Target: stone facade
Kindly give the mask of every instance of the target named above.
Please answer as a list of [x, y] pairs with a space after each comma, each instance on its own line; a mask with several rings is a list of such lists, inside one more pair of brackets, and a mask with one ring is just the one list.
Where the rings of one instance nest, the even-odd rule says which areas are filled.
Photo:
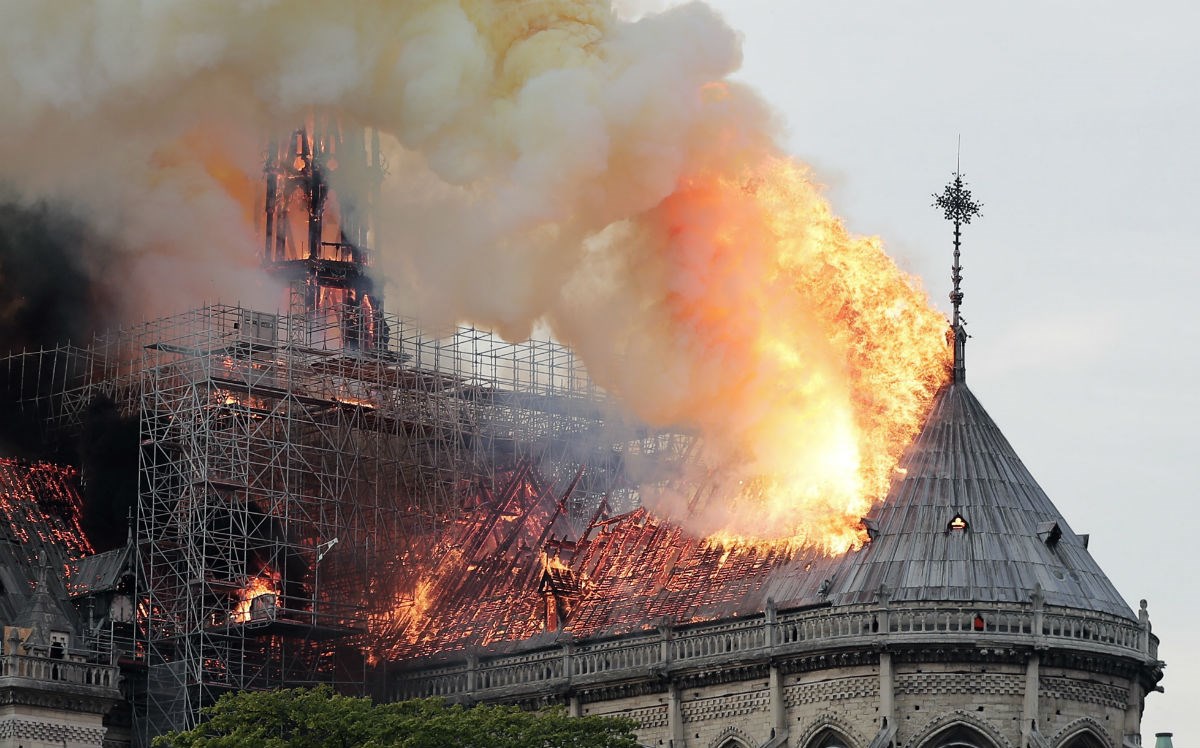
[[[123, 698], [118, 686], [119, 668], [105, 663], [81, 638], [82, 623], [66, 598], [65, 589], [43, 557], [35, 572], [8, 545], [0, 545], [2, 568], [4, 604], [0, 611], [0, 637], [0, 748], [111, 748], [115, 737], [106, 724], [105, 717]], [[32, 593], [24, 594], [30, 582], [23, 577], [35, 574]]]
[[26, 631], [26, 641], [33, 637], [29, 630], [9, 626], [6, 651], [0, 658], [0, 748], [100, 748], [114, 745], [113, 737], [105, 723], [105, 715], [123, 699], [118, 687], [118, 667], [91, 662], [78, 654], [40, 651], [35, 647], [25, 647], [17, 637]]
[[885, 604], [834, 609], [775, 611], [747, 619], [656, 630], [607, 640], [567, 641], [558, 646], [489, 657], [479, 653], [455, 663], [400, 667], [392, 673], [387, 698], [439, 695], [460, 702], [492, 701], [529, 705], [563, 704], [576, 715], [619, 715], [635, 719], [642, 744], [672, 748], [720, 748], [778, 746], [801, 748], [939, 748], [950, 745], [983, 748], [1114, 748], [1139, 744], [1142, 699], [1162, 675], [1156, 641], [1144, 616], [1141, 623], [1111, 615], [1049, 607], [1034, 599], [1024, 604], [994, 605], [977, 625], [978, 609]]

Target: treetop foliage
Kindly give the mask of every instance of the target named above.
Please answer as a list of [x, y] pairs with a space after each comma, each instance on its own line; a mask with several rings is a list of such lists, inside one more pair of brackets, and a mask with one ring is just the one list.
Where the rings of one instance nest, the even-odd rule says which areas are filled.
[[629, 719], [593, 716], [572, 718], [561, 708], [529, 713], [512, 706], [480, 705], [469, 708], [435, 699], [375, 704], [368, 699], [338, 695], [326, 686], [315, 688], [226, 694], [204, 712], [205, 720], [192, 730], [159, 736], [154, 741], [154, 748], [639, 748], [632, 729], [637, 725]]

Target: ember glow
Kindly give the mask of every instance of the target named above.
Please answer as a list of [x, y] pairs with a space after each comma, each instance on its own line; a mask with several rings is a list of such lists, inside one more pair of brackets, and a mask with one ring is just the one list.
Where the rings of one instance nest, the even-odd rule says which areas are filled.
[[266, 609], [274, 608], [278, 600], [280, 578], [277, 572], [269, 572], [264, 575], [248, 578], [243, 588], [237, 591], [237, 597], [234, 608], [230, 616], [231, 620], [235, 623], [246, 623], [257, 619], [261, 614], [255, 608], [255, 600], [261, 600], [258, 604]]
[[56, 558], [75, 560], [95, 552], [82, 529], [83, 501], [77, 486], [78, 474], [74, 468], [43, 462], [34, 462], [0, 457], [0, 530], [25, 553], [31, 564], [37, 563], [41, 554], [51, 550]]

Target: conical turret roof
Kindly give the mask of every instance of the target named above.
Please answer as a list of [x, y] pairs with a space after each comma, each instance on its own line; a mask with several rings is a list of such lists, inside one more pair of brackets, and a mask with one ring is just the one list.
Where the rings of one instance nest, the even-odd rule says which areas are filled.
[[860, 551], [844, 558], [828, 596], [835, 605], [875, 601], [882, 584], [892, 601], [953, 602], [1022, 602], [1040, 586], [1046, 603], [1133, 617], [1132, 611], [1086, 549], [1084, 538], [1074, 533], [962, 379], [947, 384], [937, 396], [924, 427], [903, 456], [888, 495], [871, 517], [873, 540]]

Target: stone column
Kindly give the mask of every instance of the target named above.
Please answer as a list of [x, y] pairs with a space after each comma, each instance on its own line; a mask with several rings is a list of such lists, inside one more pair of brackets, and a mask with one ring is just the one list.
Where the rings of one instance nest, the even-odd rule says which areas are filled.
[[673, 630], [669, 622], [664, 621], [658, 626], [658, 630], [660, 637], [660, 642], [659, 663], [663, 666], [664, 670], [670, 665], [671, 659], [671, 650], [673, 634]]
[[569, 684], [573, 676], [573, 654], [574, 648], [571, 642], [567, 641], [561, 645], [562, 653], [562, 660], [561, 664], [562, 670], [562, 676]]
[[886, 649], [890, 630], [890, 602], [891, 592], [885, 584], [881, 584], [876, 593], [876, 600], [880, 608], [876, 621], [878, 625], [872, 628], [878, 635], [877, 644], [880, 648], [879, 657], [879, 707], [882, 724], [894, 728], [898, 727], [895, 717], [894, 684], [895, 679], [891, 653]]
[[470, 652], [467, 657], [466, 691], [468, 696], [474, 697], [475, 693], [478, 688], [478, 675], [477, 671], [479, 663], [478, 655], [474, 652]]
[[880, 703], [879, 707], [881, 716], [889, 727], [896, 725], [895, 716], [894, 691], [894, 675], [891, 654], [887, 651], [881, 651], [879, 657], [879, 669], [880, 681], [879, 685]]
[[783, 675], [778, 664], [773, 662], [770, 666], [769, 673], [770, 702], [774, 737], [782, 737], [787, 733], [789, 725], [786, 706], [784, 700]]
[[1040, 657], [1036, 651], [1030, 654], [1026, 663], [1026, 677], [1021, 726], [1022, 744], [1027, 747], [1030, 743], [1030, 735], [1035, 728], [1039, 715]]
[[1130, 685], [1124, 718], [1123, 735], [1127, 743], [1141, 744], [1141, 720], [1142, 710], [1145, 693], [1142, 686], [1135, 677]]
[[668, 686], [668, 724], [671, 736], [669, 748], [686, 748], [686, 744], [681, 705], [681, 692], [676, 682], [670, 682]]

